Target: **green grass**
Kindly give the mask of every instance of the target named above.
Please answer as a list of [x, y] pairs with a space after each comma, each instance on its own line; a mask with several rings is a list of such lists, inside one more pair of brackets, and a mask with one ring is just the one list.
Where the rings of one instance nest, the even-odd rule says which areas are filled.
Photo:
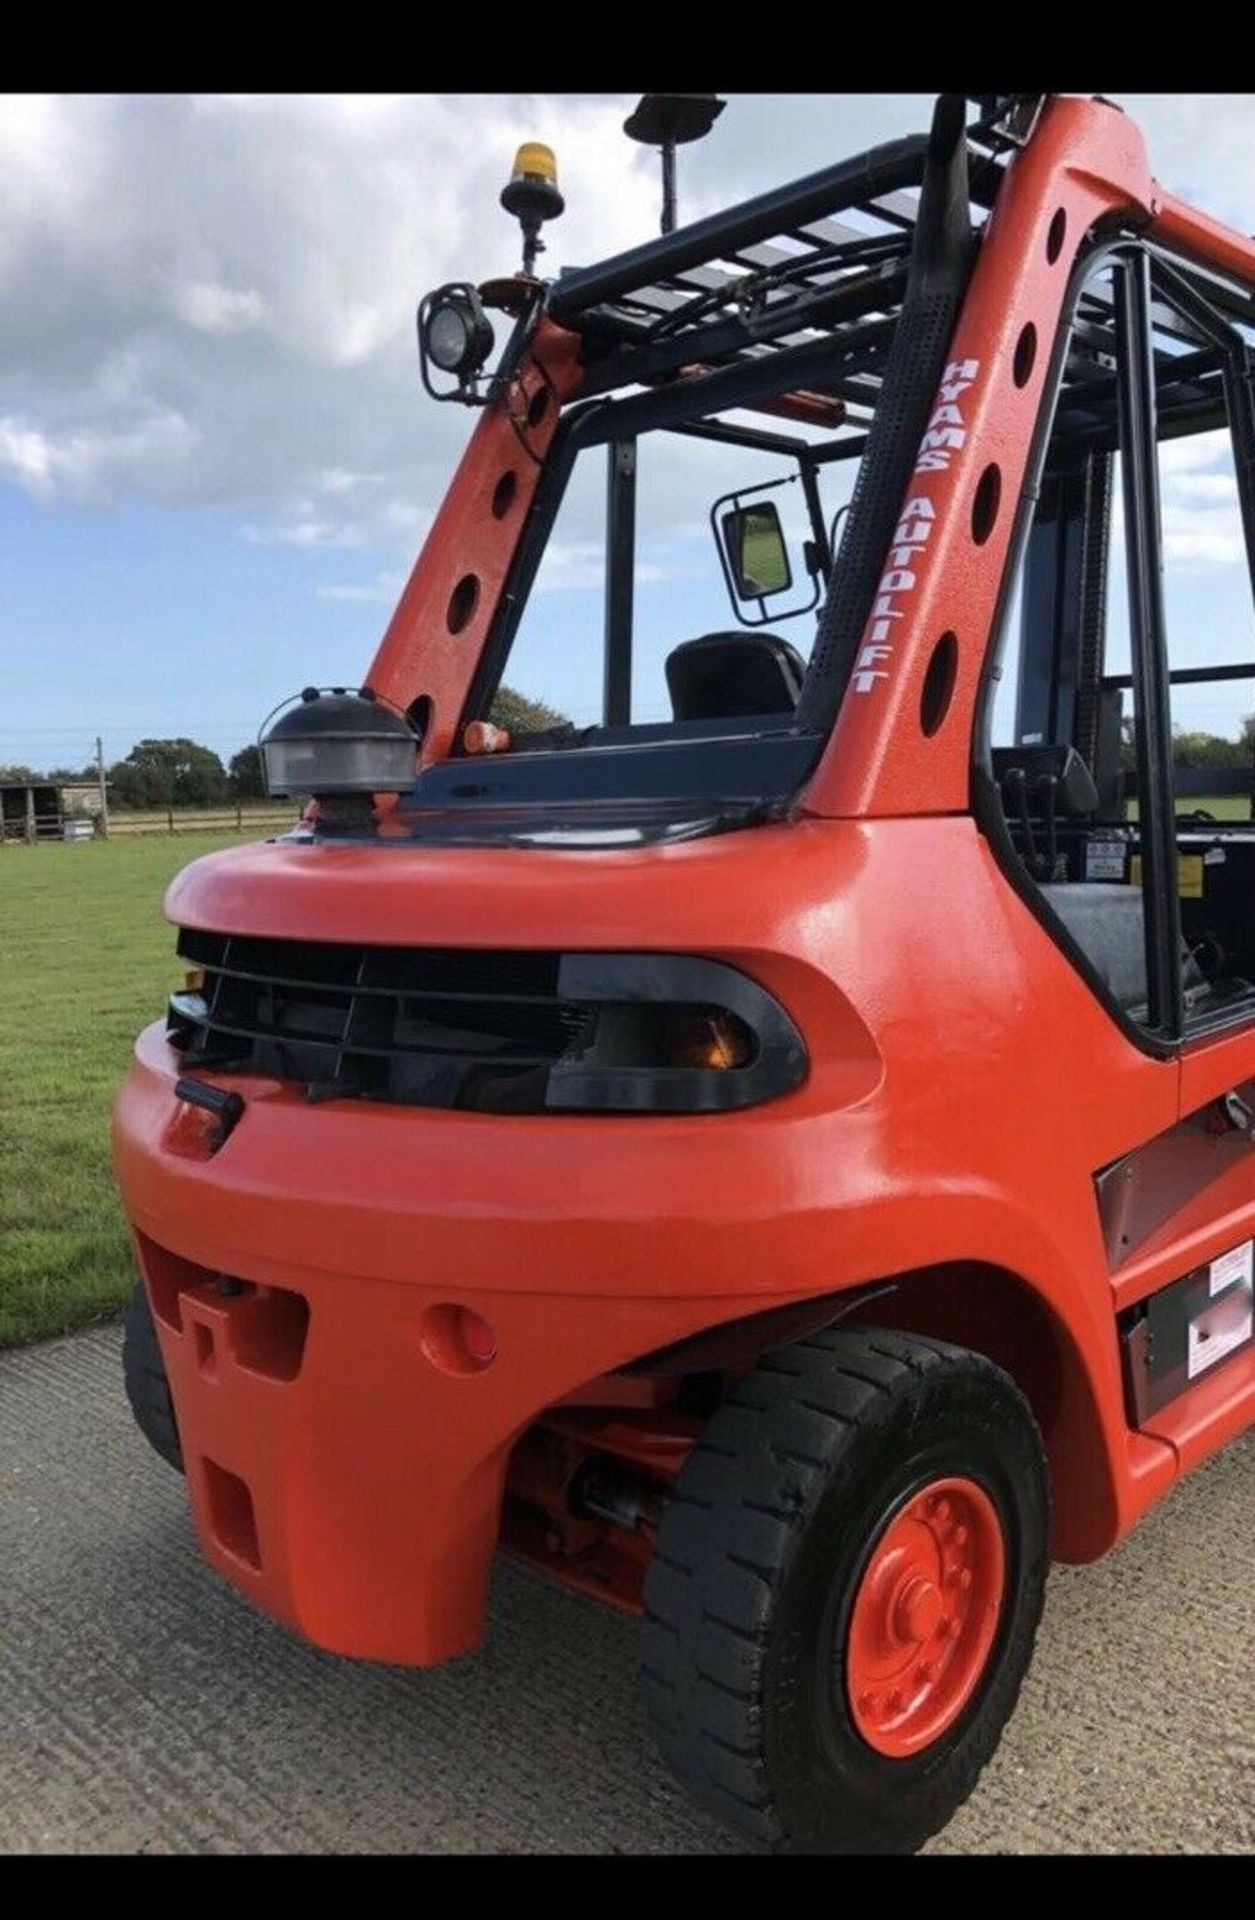
[[0, 1286], [0, 1347], [71, 1330], [116, 1311], [133, 1284], [130, 1251], [109, 1162], [108, 1114], [137, 1030], [162, 1013], [166, 995], [180, 978], [172, 928], [161, 918], [161, 900], [169, 879], [193, 858], [218, 846], [238, 843], [238, 836], [185, 835], [64, 845], [7, 846], [0, 850]]
[[1243, 795], [1227, 795], [1223, 796], [1207, 796], [1179, 800], [1177, 807], [1178, 814], [1191, 812], [1198, 808], [1207, 811], [1218, 821], [1250, 821], [1250, 802], [1248, 797]]
[[[1216, 821], [1250, 821], [1250, 800], [1244, 795], [1177, 797], [1177, 817], [1201, 808], [1211, 814]], [[1127, 804], [1126, 815], [1130, 821], [1138, 819], [1138, 802], [1131, 799]]]

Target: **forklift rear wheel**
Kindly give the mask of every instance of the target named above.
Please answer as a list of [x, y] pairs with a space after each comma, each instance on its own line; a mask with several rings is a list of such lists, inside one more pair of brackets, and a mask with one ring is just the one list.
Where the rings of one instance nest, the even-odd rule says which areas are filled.
[[942, 1826], [972, 1790], [1016, 1702], [1039, 1622], [1048, 1560], [1049, 1494], [1044, 1451], [1031, 1409], [1010, 1377], [980, 1355], [928, 1338], [864, 1329], [828, 1331], [770, 1354], [720, 1403], [676, 1481], [646, 1581], [641, 1678], [647, 1713], [661, 1753], [697, 1801], [761, 1842], [810, 1852], [913, 1851]]
[[123, 1320], [123, 1369], [126, 1394], [136, 1423], [155, 1451], [177, 1471], [183, 1472], [183, 1459], [173, 1404], [151, 1310], [142, 1283], [137, 1283]]

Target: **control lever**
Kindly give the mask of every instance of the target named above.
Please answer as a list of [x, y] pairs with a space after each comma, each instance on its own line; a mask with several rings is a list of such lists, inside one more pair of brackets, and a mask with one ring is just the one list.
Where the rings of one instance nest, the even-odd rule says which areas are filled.
[[1031, 872], [1039, 873], [1039, 857], [1030, 817], [1027, 776], [1023, 767], [1013, 766], [1007, 770], [1003, 782], [1004, 792], [1013, 800], [1024, 836], [1026, 848], [1026, 861]]
[[1042, 796], [1043, 803], [1042, 810], [1045, 822], [1047, 841], [1046, 867], [1042, 877], [1048, 881], [1053, 881], [1056, 875], [1057, 857], [1058, 853], [1056, 823], [1056, 807], [1059, 785], [1057, 775], [1046, 773], [1040, 776], [1034, 784], [1034, 792]]

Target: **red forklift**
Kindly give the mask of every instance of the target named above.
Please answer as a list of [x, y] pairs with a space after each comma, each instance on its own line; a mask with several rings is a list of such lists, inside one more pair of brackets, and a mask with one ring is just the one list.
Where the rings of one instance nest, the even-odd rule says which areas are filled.
[[[1159, 187], [1136, 124], [1103, 98], [942, 95], [930, 127], [689, 224], [674, 221], [676, 147], [713, 129], [714, 96], [645, 96], [628, 129], [664, 155], [663, 233], [596, 265], [540, 276], [541, 229], [563, 210], [551, 151], [525, 145], [503, 199], [524, 230], [520, 273], [431, 292], [417, 314], [421, 375], [431, 397], [478, 413], [467, 449], [362, 687], [305, 690], [263, 734], [270, 790], [312, 797], [295, 831], [194, 861], [166, 895], [186, 980], [137, 1045], [115, 1112], [115, 1157], [141, 1281], [126, 1325], [125, 1377], [139, 1426], [185, 1477], [202, 1551], [241, 1594], [328, 1650], [427, 1666], [475, 1648], [497, 1549], [640, 1619], [644, 1713], [663, 1755], [695, 1799], [757, 1842], [809, 1851], [916, 1849], [951, 1817], [992, 1755], [1029, 1665], [1049, 1563], [1097, 1559], [1182, 1477], [1255, 1420], [1255, 822], [1187, 804], [1174, 785], [1173, 702], [1255, 675], [1248, 594], [1255, 583], [1255, 244]], [[1217, 482], [1244, 606], [1236, 652], [1219, 603], [1186, 619], [1160, 498], [1183, 471]]]

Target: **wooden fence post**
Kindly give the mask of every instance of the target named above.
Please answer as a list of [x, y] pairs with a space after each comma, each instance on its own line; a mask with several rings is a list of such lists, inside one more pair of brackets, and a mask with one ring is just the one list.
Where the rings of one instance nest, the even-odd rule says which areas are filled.
[[102, 737], [96, 735], [96, 763], [99, 810], [98, 818], [99, 822], [98, 830], [102, 837], [108, 838], [109, 828], [107, 787]]

